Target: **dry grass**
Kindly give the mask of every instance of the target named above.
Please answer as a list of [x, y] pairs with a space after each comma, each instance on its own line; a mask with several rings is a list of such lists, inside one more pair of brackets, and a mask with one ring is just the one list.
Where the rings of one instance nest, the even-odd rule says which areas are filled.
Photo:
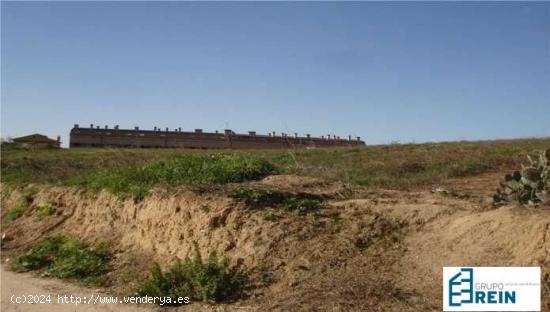
[[436, 143], [370, 146], [365, 148], [302, 151], [286, 156], [285, 169], [309, 176], [322, 177], [330, 180], [341, 181], [371, 187], [396, 188], [412, 188], [441, 182], [450, 178], [472, 176], [488, 172], [519, 167], [520, 163], [525, 161], [526, 155], [550, 147], [550, 139], [532, 139], [497, 141]]
[[[411, 188], [440, 182], [449, 178], [469, 176], [505, 168], [517, 167], [525, 158], [526, 153], [530, 153], [550, 147], [550, 138], [472, 142], [460, 142], [369, 146], [362, 148], [338, 148], [332, 149], [269, 151], [264, 150], [252, 151], [221, 151], [225, 153], [261, 156], [276, 166], [279, 172], [321, 177], [329, 180], [338, 181], [372, 187], [397, 188]], [[2, 153], [1, 170], [3, 183], [19, 185], [29, 183], [40, 183], [64, 185], [72, 183], [75, 179], [103, 170], [126, 168], [131, 170], [152, 162], [172, 159], [179, 155], [192, 153], [204, 154], [219, 153], [220, 151], [181, 150], [171, 149], [106, 149], [36, 150], [4, 149]]]

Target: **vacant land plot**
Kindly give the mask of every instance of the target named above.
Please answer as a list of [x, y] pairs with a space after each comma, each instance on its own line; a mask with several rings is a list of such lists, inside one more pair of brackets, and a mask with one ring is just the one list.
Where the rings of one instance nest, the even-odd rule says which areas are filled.
[[492, 171], [516, 167], [525, 159], [526, 154], [546, 149], [550, 144], [550, 139], [525, 139], [478, 142], [465, 142], [410, 144], [399, 144], [353, 148], [275, 151], [206, 151], [163, 149], [74, 149], [68, 150], [46, 149], [36, 151], [21, 149], [3, 149], [1, 164], [2, 182], [6, 184], [29, 183], [47, 183], [59, 185], [70, 185], [78, 182], [80, 177], [102, 171], [117, 169], [136, 169], [151, 167], [151, 163], [165, 160], [184, 159], [183, 161], [193, 161], [197, 155], [228, 154], [237, 156], [232, 160], [244, 162], [246, 157], [261, 158], [270, 162], [278, 172], [320, 177], [333, 181], [342, 181], [370, 187], [403, 188], [436, 183], [448, 178], [469, 176]]
[[504, 174], [520, 165], [528, 154], [550, 148], [550, 138], [505, 141], [376, 146], [348, 149], [272, 151], [99, 150], [3, 150], [2, 155], [2, 192], [3, 258], [10, 258], [11, 268], [18, 271], [32, 271], [86, 285], [99, 285], [107, 292], [119, 295], [139, 293], [170, 296], [189, 295], [194, 303], [185, 309], [196, 310], [270, 310], [437, 311], [441, 309], [441, 267], [459, 265], [486, 266], [541, 266], [543, 270], [543, 311], [550, 311], [550, 209], [509, 204], [496, 208], [491, 203], [491, 197]]

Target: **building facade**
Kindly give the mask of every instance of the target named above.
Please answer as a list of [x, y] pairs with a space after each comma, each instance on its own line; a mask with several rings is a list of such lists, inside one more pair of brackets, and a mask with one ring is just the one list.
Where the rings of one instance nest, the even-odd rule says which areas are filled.
[[13, 142], [26, 146], [45, 147], [52, 147], [59, 148], [61, 144], [59, 135], [56, 140], [48, 138], [47, 136], [40, 134], [36, 133], [29, 135], [25, 136], [16, 138], [13, 139]]
[[249, 130], [248, 134], [238, 134], [230, 130], [226, 130], [222, 133], [217, 132], [204, 132], [200, 129], [196, 129], [192, 132], [183, 131], [179, 128], [172, 130], [167, 129], [162, 130], [156, 127], [152, 130], [140, 130], [138, 126], [133, 129], [121, 129], [117, 126], [111, 129], [105, 125], [104, 129], [93, 125], [86, 129], [75, 124], [70, 133], [70, 147], [107, 147], [130, 148], [178, 148], [201, 149], [271, 149], [344, 146], [362, 146], [366, 144], [359, 137], [343, 139], [334, 136], [312, 137], [308, 135], [302, 137], [297, 134], [291, 135], [283, 133], [277, 136], [274, 132], [267, 135], [261, 135]]

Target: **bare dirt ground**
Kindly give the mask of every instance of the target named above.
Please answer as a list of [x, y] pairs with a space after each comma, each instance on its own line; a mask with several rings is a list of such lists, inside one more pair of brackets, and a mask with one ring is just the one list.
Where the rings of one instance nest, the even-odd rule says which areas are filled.
[[[272, 176], [248, 186], [272, 188], [297, 193], [315, 194], [327, 199], [328, 205], [316, 215], [300, 216], [274, 208], [252, 210], [222, 194], [198, 193], [186, 189], [164, 190], [158, 189], [143, 201], [121, 200], [105, 191], [95, 196], [74, 188], [50, 188], [39, 191], [32, 204], [33, 208], [53, 198], [56, 204], [55, 214], [41, 221], [29, 214], [6, 227], [5, 253], [15, 253], [43, 237], [56, 232], [71, 233], [85, 239], [107, 237], [116, 242], [116, 263], [131, 253], [165, 265], [191, 254], [194, 240], [203, 251], [214, 250], [228, 258], [232, 264], [246, 268], [251, 276], [251, 285], [246, 298], [236, 303], [216, 306], [194, 304], [177, 310], [333, 311], [441, 311], [441, 275], [443, 266], [541, 266], [543, 273], [543, 311], [550, 311], [550, 210], [510, 206], [494, 209], [488, 202], [501, 173], [494, 173], [471, 178], [453, 180], [426, 190], [413, 192], [363, 189], [317, 179], [292, 176]], [[266, 212], [271, 214], [270, 221], [265, 218]], [[269, 276], [269, 281], [262, 280], [261, 276]], [[6, 203], [17, 198], [16, 193]], [[28, 276], [30, 285], [35, 279]]]
[[[0, 277], [1, 285], [0, 310], [4, 312], [17, 312], [21, 311], [30, 312], [36, 311], [41, 312], [59, 311], [63, 312], [82, 311], [92, 312], [97, 311], [145, 311], [152, 310], [152, 307], [147, 308], [142, 306], [117, 304], [83, 304], [77, 305], [69, 303], [58, 303], [58, 295], [69, 295], [78, 296], [82, 298], [89, 298], [93, 292], [95, 295], [100, 294], [92, 289], [79, 287], [56, 279], [45, 279], [36, 277], [30, 274], [15, 273], [5, 269], [2, 264]], [[51, 304], [22, 304], [17, 304], [16, 296], [35, 295], [47, 295], [51, 294]]]

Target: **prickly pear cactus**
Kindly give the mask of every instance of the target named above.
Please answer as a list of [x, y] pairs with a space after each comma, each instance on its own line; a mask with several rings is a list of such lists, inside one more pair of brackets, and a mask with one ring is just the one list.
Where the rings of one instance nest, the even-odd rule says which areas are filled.
[[522, 165], [522, 169], [511, 174], [506, 175], [504, 181], [500, 181], [500, 187], [497, 192], [493, 197], [494, 204], [497, 205], [507, 202], [518, 201], [522, 204], [550, 204], [550, 148], [534, 158], [528, 155], [529, 165]]

